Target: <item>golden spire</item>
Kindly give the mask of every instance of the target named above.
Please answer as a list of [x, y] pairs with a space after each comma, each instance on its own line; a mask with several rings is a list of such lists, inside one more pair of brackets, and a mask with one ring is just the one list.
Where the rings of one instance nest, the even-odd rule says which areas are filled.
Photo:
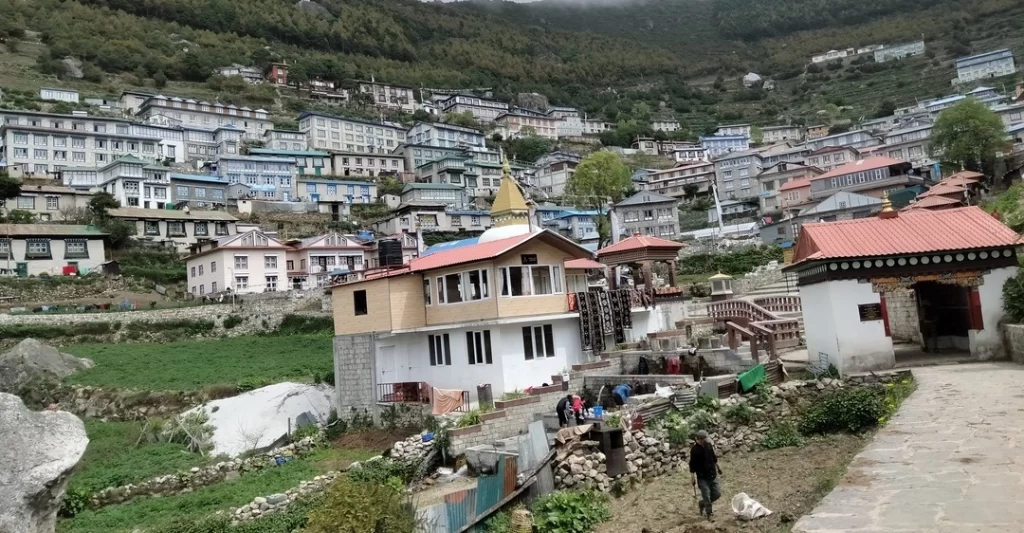
[[494, 227], [523, 224], [528, 224], [529, 210], [525, 199], [518, 185], [511, 175], [511, 169], [508, 159], [504, 156], [503, 167], [503, 172], [500, 185], [491, 209], [492, 223]]
[[882, 212], [893, 212], [892, 204], [890, 200], [888, 191], [884, 191], [882, 199]]

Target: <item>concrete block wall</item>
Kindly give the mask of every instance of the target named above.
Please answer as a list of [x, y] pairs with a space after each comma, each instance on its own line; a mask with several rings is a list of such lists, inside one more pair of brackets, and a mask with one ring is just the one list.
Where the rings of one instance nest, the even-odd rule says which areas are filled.
[[885, 293], [886, 307], [892, 340], [916, 343], [920, 344], [922, 342], [916, 298], [912, 289], [894, 291]]
[[335, 381], [335, 406], [341, 418], [347, 418], [351, 409], [367, 409], [376, 419], [377, 415], [376, 393], [375, 342], [374, 333], [341, 335], [334, 337], [333, 346]]

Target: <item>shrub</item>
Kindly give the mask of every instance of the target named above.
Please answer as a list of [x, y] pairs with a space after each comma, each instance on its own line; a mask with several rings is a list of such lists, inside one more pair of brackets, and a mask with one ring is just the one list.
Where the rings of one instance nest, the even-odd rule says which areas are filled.
[[479, 410], [473, 409], [460, 417], [456, 425], [457, 427], [461, 428], [476, 425], [482, 423], [481, 415]]
[[763, 405], [769, 402], [772, 398], [771, 385], [766, 381], [761, 381], [754, 385], [751, 391], [754, 395], [751, 401], [754, 405]]
[[333, 441], [339, 437], [347, 431], [348, 425], [344, 419], [339, 418], [336, 409], [331, 409], [327, 421], [325, 432], [325, 436], [328, 441]]
[[607, 520], [611, 517], [607, 496], [590, 490], [578, 491], [569, 491], [563, 490], [550, 493], [538, 499], [532, 506], [534, 525], [539, 533], [589, 533], [599, 524]]
[[1020, 270], [1016, 275], [1006, 280], [1002, 288], [1003, 303], [1004, 311], [1012, 318], [1015, 323], [1019, 323], [1024, 322], [1024, 270]]
[[241, 380], [237, 385], [237, 389], [240, 393], [249, 391], [267, 386], [273, 383], [271, 379], [264, 377], [248, 377]]
[[365, 408], [361, 411], [360, 411], [354, 407], [350, 407], [350, 417], [348, 421], [348, 428], [354, 431], [360, 431], [370, 429], [374, 427], [374, 422], [373, 418]]
[[695, 403], [695, 408], [699, 410], [703, 410], [711, 412], [714, 412], [718, 410], [720, 406], [720, 402], [717, 398], [710, 396], [703, 395], [698, 397]]
[[713, 413], [710, 412], [703, 409], [696, 409], [687, 419], [686, 424], [692, 432], [705, 431], [712, 431], [717, 424]]
[[299, 334], [322, 333], [328, 333], [333, 332], [334, 328], [333, 319], [331, 316], [312, 316], [288, 314], [284, 316], [282, 321], [276, 333], [283, 335]]
[[224, 320], [222, 324], [224, 329], [232, 329], [244, 322], [244, 318], [238, 315], [232, 314], [227, 316]]
[[748, 405], [746, 404], [736, 404], [726, 409], [723, 413], [724, 417], [728, 420], [738, 424], [749, 424], [757, 418], [757, 411]]
[[298, 441], [308, 437], [315, 437], [320, 431], [320, 427], [316, 424], [307, 424], [296, 429], [292, 432], [291, 439], [293, 441]]
[[367, 532], [384, 533], [406, 533], [416, 530], [415, 511], [400, 493], [380, 484], [360, 482], [343, 476], [333, 483], [324, 498], [322, 504], [312, 510], [308, 515], [309, 519], [304, 531], [309, 533]]
[[485, 521], [484, 526], [485, 533], [513, 533], [512, 527], [511, 516], [507, 511], [502, 511], [492, 516]]
[[805, 434], [818, 434], [843, 431], [860, 432], [878, 425], [887, 412], [883, 393], [878, 389], [862, 387], [850, 387], [835, 391], [826, 395], [810, 406], [804, 413], [799, 426], [800, 431]]
[[359, 482], [373, 484], [386, 484], [390, 479], [395, 478], [403, 482], [409, 479], [413, 473], [412, 469], [416, 468], [387, 458], [361, 462], [358, 467], [352, 468], [348, 471], [349, 477], [353, 480]]
[[[509, 401], [526, 397], [527, 394], [517, 389], [515, 390], [503, 393], [499, 400], [503, 401]], [[586, 392], [587, 388], [584, 388], [584, 392]]]
[[795, 425], [791, 423], [781, 423], [770, 428], [762, 437], [759, 444], [763, 449], [774, 449], [791, 446], [799, 446], [804, 443], [804, 439]]
[[89, 503], [89, 499], [91, 495], [90, 491], [81, 487], [69, 487], [66, 492], [59, 513], [63, 517], [68, 518], [73, 517], [79, 513], [87, 509]]

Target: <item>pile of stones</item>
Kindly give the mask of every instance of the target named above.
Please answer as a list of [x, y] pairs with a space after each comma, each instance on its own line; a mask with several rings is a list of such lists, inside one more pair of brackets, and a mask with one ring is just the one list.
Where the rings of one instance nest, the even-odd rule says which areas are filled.
[[591, 441], [581, 443], [587, 446], [575, 450], [555, 467], [555, 488], [586, 487], [609, 493], [617, 482], [632, 483], [675, 471], [685, 466], [686, 448], [671, 444], [661, 430], [639, 431], [624, 433], [627, 472], [613, 477], [607, 475], [606, 455], [596, 449], [598, 443]]
[[424, 442], [423, 437], [428, 434], [427, 430], [423, 432], [409, 437], [401, 441], [396, 441], [390, 451], [389, 457], [395, 460], [406, 464], [419, 465], [427, 456], [433, 447], [434, 441]]
[[332, 471], [308, 481], [303, 481], [296, 487], [290, 489], [284, 493], [278, 493], [254, 498], [252, 502], [235, 510], [230, 511], [233, 523], [239, 523], [255, 519], [284, 510], [298, 499], [323, 490], [329, 486], [342, 472]]
[[107, 488], [92, 495], [89, 502], [91, 508], [98, 508], [121, 503], [137, 497], [152, 497], [167, 496], [191, 491], [197, 488], [221, 482], [235, 479], [245, 472], [275, 466], [280, 458], [287, 461], [302, 453], [312, 450], [315, 446], [314, 439], [307, 437], [294, 443], [243, 459], [238, 458], [221, 462], [204, 468], [195, 467], [187, 472], [159, 476], [139, 483]]

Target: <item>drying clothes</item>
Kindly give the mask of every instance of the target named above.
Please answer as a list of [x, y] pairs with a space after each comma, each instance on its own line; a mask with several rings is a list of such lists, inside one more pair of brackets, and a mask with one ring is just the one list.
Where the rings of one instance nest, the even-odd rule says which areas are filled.
[[435, 416], [443, 415], [460, 409], [463, 405], [463, 390], [450, 390], [433, 388], [431, 398], [432, 414]]
[[605, 348], [604, 337], [602, 329], [600, 311], [597, 294], [596, 292], [581, 292], [576, 294], [580, 319], [580, 327], [581, 349], [588, 350], [595, 354], [603, 352]]

